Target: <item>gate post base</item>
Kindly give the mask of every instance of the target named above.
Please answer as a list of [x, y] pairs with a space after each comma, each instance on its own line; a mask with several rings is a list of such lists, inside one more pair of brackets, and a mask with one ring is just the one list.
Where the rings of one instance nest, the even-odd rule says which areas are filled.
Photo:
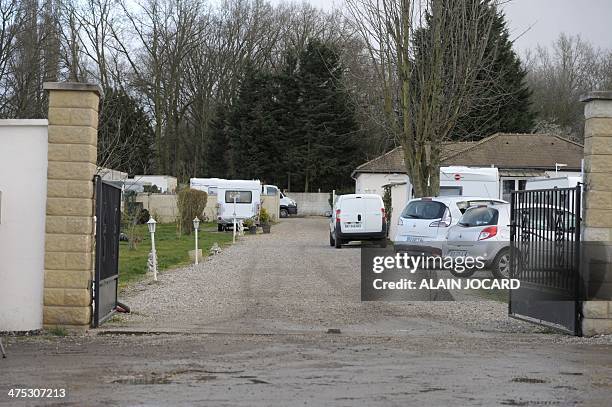
[[583, 336], [591, 336], [607, 334], [612, 334], [612, 301], [606, 301], [590, 300], [583, 302], [583, 309], [582, 330]]

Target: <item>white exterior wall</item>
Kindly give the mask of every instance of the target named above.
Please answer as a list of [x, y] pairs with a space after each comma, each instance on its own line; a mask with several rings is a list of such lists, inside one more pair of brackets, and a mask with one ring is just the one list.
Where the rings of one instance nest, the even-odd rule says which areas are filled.
[[375, 173], [358, 173], [355, 184], [355, 193], [373, 193], [378, 194], [382, 197], [384, 194], [384, 190], [383, 186], [388, 184], [405, 182], [409, 185], [409, 178], [407, 174], [391, 173], [393, 174]]
[[41, 329], [43, 320], [43, 299], [46, 207], [48, 149], [47, 120], [0, 120], [0, 318], [0, 331], [25, 331]]

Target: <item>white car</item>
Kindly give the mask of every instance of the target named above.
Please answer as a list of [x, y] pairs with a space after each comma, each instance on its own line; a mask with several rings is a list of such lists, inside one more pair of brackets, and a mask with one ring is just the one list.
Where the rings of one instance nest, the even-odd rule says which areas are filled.
[[387, 237], [387, 225], [384, 206], [382, 199], [378, 194], [348, 194], [339, 196], [334, 206], [330, 223], [330, 231], [329, 233], [330, 245], [341, 249], [341, 245], [353, 241], [375, 241], [379, 243], [381, 247], [386, 247]]
[[[479, 206], [468, 208], [456, 225], [450, 228], [447, 235], [447, 242], [443, 255], [451, 257], [471, 257], [475, 259], [479, 257], [492, 272], [496, 278], [509, 278], [510, 264], [510, 205], [506, 203], [488, 206]], [[477, 269], [471, 268], [460, 275], [467, 277], [474, 273]]]
[[420, 254], [426, 252], [430, 254], [441, 255], [449, 228], [457, 223], [467, 208], [478, 205], [494, 205], [508, 202], [502, 200], [483, 197], [445, 196], [441, 197], [430, 197], [414, 199], [408, 202], [399, 218], [397, 231], [393, 240], [396, 251], [412, 252]]

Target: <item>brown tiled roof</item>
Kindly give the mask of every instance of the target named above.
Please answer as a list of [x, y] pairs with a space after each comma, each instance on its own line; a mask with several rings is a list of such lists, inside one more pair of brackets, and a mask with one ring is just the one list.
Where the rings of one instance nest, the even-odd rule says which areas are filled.
[[[390, 151], [363, 164], [357, 167], [354, 173], [360, 172], [379, 173], [405, 173], [405, 167], [402, 147], [396, 147]], [[442, 154], [442, 158], [452, 155], [476, 143], [474, 142], [448, 142], [443, 143]]]
[[[504, 169], [555, 169], [555, 163], [567, 164], [566, 170], [580, 170], [583, 156], [583, 145], [559, 136], [546, 134], [519, 134], [498, 133], [476, 142], [462, 142], [444, 143], [442, 150], [442, 165], [459, 165], [476, 167], [481, 166], [493, 166]], [[362, 172], [375, 173], [405, 173], [402, 147], [398, 147], [385, 154], [363, 164], [355, 169], [354, 174]]]

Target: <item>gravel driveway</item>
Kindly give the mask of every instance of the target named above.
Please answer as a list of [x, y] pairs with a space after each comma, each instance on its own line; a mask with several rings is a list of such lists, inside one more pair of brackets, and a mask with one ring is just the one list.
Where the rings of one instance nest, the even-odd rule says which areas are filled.
[[421, 327], [429, 333], [434, 328], [446, 333], [454, 329], [508, 332], [543, 332], [544, 329], [508, 318], [506, 304], [492, 301], [385, 303], [360, 301], [360, 251], [358, 245], [345, 246], [340, 250], [328, 246], [327, 219], [315, 217], [284, 219], [269, 235], [245, 236], [236, 244], [228, 247], [220, 254], [210, 257], [200, 265], [168, 271], [161, 274], [157, 283], [150, 281], [142, 282], [127, 290], [121, 298], [135, 313], [115, 319], [115, 323], [105, 324], [106, 329], [113, 327], [156, 331], [270, 333], [320, 332], [332, 328], [339, 328], [344, 332], [390, 334], [409, 328], [413, 333]]

